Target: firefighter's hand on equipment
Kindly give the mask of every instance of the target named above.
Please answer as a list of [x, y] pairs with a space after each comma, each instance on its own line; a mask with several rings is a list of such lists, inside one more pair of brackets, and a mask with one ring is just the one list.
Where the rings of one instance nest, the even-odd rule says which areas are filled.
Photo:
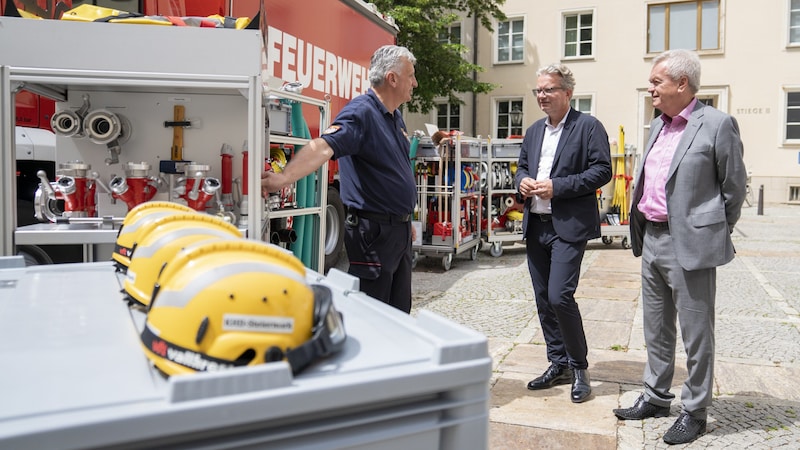
[[262, 196], [266, 198], [272, 192], [276, 192], [290, 183], [286, 178], [286, 176], [282, 173], [278, 173], [269, 171], [267, 172], [263, 172], [261, 176], [261, 186]]
[[327, 142], [321, 138], [314, 138], [300, 150], [296, 152], [294, 157], [290, 160], [280, 173], [270, 172], [264, 172], [261, 179], [262, 193], [266, 197], [270, 192], [274, 192], [312, 173], [329, 160], [333, 155], [333, 150]]
[[439, 130], [438, 129], [431, 137], [432, 141], [435, 146], [438, 146], [443, 143], [449, 143], [449, 137], [447, 133], [443, 131]]

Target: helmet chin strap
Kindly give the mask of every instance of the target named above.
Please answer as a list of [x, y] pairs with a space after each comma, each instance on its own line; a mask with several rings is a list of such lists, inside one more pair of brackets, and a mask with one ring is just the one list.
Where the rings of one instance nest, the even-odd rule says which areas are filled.
[[293, 374], [297, 374], [317, 359], [328, 356], [341, 350], [345, 341], [343, 332], [341, 338], [335, 339], [337, 332], [342, 331], [329, 329], [328, 316], [332, 313], [338, 320], [337, 322], [341, 328], [342, 315], [333, 308], [332, 293], [328, 287], [320, 285], [310, 285], [314, 295], [315, 306], [314, 323], [312, 330], [312, 337], [301, 345], [287, 352], [286, 358], [292, 369]]

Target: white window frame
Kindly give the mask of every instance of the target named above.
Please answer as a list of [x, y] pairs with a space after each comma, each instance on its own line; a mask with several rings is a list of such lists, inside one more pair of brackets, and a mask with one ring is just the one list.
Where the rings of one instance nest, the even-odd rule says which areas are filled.
[[[523, 135], [527, 127], [525, 116], [525, 102], [524, 97], [512, 96], [506, 96], [502, 97], [494, 97], [492, 103], [492, 123], [493, 137], [499, 138], [499, 102], [519, 102], [521, 106], [521, 110], [523, 114], [521, 124], [519, 127], [520, 132], [519, 135]], [[513, 133], [514, 129], [511, 125], [509, 116], [508, 136], [515, 135], [517, 133]]]
[[[441, 105], [447, 105], [447, 117], [448, 129], [443, 129], [443, 131], [450, 131], [449, 125], [453, 117], [456, 117], [452, 113], [451, 105], [446, 98], [439, 98], [434, 102], [435, 106], [431, 113], [431, 117], [432, 123], [436, 124], [439, 128], [439, 121], [438, 107]], [[457, 129], [460, 131], [464, 131], [463, 123], [464, 119], [463, 111], [465, 104], [459, 104], [459, 114], [457, 115], [459, 124], [459, 128], [452, 128]]]
[[[507, 22], [509, 22], [509, 38], [512, 42], [511, 36], [514, 34], [511, 31], [513, 22], [522, 21], [522, 55], [519, 60], [511, 59], [504, 61], [499, 61], [499, 26], [501, 22], [495, 22], [495, 30], [493, 34], [493, 56], [494, 64], [498, 65], [503, 64], [519, 64], [524, 62], [526, 50], [527, 21], [524, 15], [517, 16], [507, 16]], [[513, 47], [509, 47], [509, 58], [511, 58], [513, 54]]]
[[[651, 17], [650, 11], [653, 6], [670, 5], [685, 3], [691, 3], [700, 4], [707, 0], [660, 0], [647, 3], [645, 10], [645, 21], [646, 25], [645, 30], [645, 48], [648, 56], [654, 56], [668, 49], [673, 49], [679, 47], [670, 47], [667, 43], [670, 30], [663, 29], [664, 49], [658, 50], [650, 50], [650, 43]], [[724, 54], [725, 32], [725, 6], [726, 0], [718, 0], [718, 6], [717, 29], [718, 48], [714, 49], [691, 49], [702, 55], [711, 54]], [[698, 47], [702, 46], [702, 36], [698, 36]]]
[[788, 93], [800, 93], [800, 85], [788, 85], [782, 87], [781, 110], [782, 110], [781, 131], [781, 141], [784, 146], [789, 146], [793, 147], [800, 146], [800, 139], [788, 139], [787, 136], [786, 129], [788, 125]]
[[578, 94], [574, 93], [570, 101], [572, 106], [573, 101], [577, 103], [580, 100], [589, 100], [590, 104], [590, 107], [588, 111], [583, 111], [578, 109], [573, 106], [573, 109], [595, 116], [595, 93], [588, 93]]
[[[795, 28], [799, 34], [800, 34], [800, 1], [794, 0], [796, 4], [797, 9], [792, 9], [792, 4], [793, 0], [786, 0], [787, 21], [786, 36], [786, 46], [791, 48], [792, 47], [800, 47], [800, 35], [798, 37], [798, 40], [793, 42], [792, 40], [792, 28]], [[793, 26], [792, 23], [792, 17], [793, 13], [797, 17], [798, 23]]]
[[[561, 56], [563, 60], [570, 60], [593, 59], [595, 55], [594, 51], [597, 47], [597, 14], [595, 9], [581, 9], [579, 10], [570, 10], [562, 12], [561, 29]], [[592, 25], [591, 23], [592, 37], [591, 41], [592, 51], [590, 54], [584, 55], [580, 55], [580, 23], [579, 25], [576, 46], [577, 44], [577, 55], [573, 56], [566, 56], [566, 49], [567, 44], [566, 37], [566, 22], [568, 17], [578, 16], [590, 13], [592, 16]]]
[[455, 26], [459, 26], [459, 32], [458, 34], [459, 42], [455, 43], [461, 45], [464, 40], [464, 28], [461, 22], [460, 22], [455, 22], [451, 24], [447, 27], [447, 32], [448, 38], [447, 42], [442, 42], [441, 38], [439, 41], [441, 43], [445, 43], [452, 44], [451, 37], [453, 35], [452, 30]]

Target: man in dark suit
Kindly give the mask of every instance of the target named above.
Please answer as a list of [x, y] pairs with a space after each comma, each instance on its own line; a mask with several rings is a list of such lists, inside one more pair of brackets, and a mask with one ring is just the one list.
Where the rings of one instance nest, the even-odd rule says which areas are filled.
[[691, 442], [706, 431], [707, 408], [712, 402], [713, 385], [716, 267], [730, 262], [735, 254], [730, 234], [740, 215], [746, 192], [746, 171], [743, 161], [743, 148], [736, 119], [698, 101], [695, 96], [700, 86], [701, 63], [696, 53], [688, 50], [670, 50], [656, 57], [650, 74], [648, 90], [653, 100], [653, 106], [664, 113], [651, 122], [650, 133], [633, 193], [630, 228], [633, 254], [642, 257], [642, 295], [647, 363], [643, 375], [644, 392], [632, 407], [613, 411], [622, 420], [639, 420], [650, 417], [667, 417], [674, 394], [670, 392], [674, 370], [677, 335], [676, 322], [677, 316], [687, 358], [688, 377], [682, 388], [682, 413], [662, 439], [670, 445]]
[[542, 375], [528, 383], [527, 388], [533, 390], [549, 388], [555, 385], [571, 383], [571, 401], [577, 403], [586, 401], [591, 393], [587, 356], [588, 349], [579, 308], [574, 298], [587, 241], [601, 236], [596, 190], [610, 181], [612, 174], [608, 136], [602, 124], [595, 118], [569, 107], [575, 83], [573, 73], [564, 65], [554, 64], [537, 71], [537, 88], [533, 90], [539, 106], [548, 116], [536, 122], [526, 130], [516, 173], [516, 185], [524, 201], [523, 234], [526, 240], [527, 258], [540, 321], [547, 348], [547, 355], [551, 365]]

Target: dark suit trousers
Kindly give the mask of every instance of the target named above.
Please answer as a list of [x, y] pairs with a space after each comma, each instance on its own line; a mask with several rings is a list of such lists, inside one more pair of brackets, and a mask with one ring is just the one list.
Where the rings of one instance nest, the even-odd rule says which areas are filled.
[[588, 369], [586, 340], [580, 312], [574, 296], [578, 283], [582, 259], [586, 248], [586, 241], [572, 243], [560, 239], [553, 228], [552, 222], [543, 222], [531, 215], [527, 229], [526, 240], [527, 258], [540, 321], [547, 348], [548, 360], [552, 363], [577, 369]]

